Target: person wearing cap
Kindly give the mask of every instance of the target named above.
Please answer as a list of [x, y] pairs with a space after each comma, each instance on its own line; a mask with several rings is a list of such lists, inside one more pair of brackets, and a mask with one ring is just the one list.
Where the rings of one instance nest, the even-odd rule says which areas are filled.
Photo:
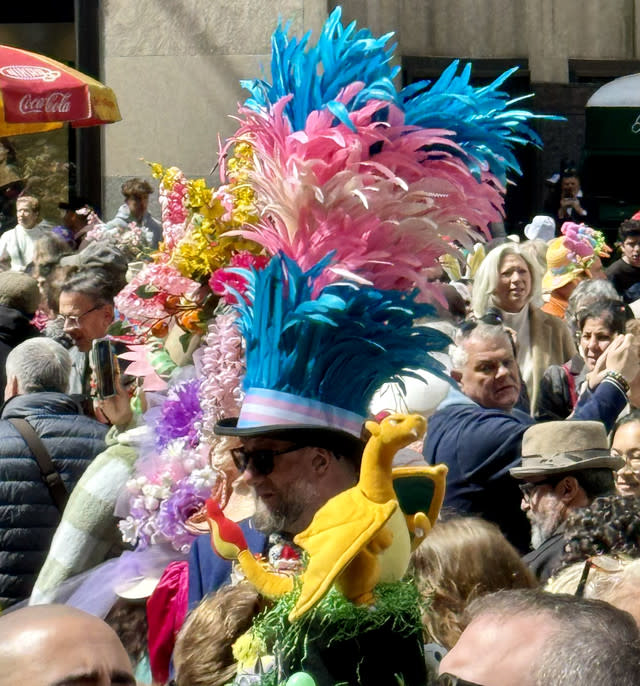
[[22, 195], [16, 200], [16, 211], [18, 222], [14, 228], [7, 231], [0, 236], [0, 254], [3, 260], [8, 260], [12, 271], [25, 271], [32, 261], [35, 243], [38, 239], [50, 233], [50, 226], [46, 223], [41, 221], [39, 200], [35, 197]]
[[152, 249], [156, 250], [162, 238], [162, 226], [160, 222], [151, 216], [148, 210], [149, 195], [154, 191], [147, 181], [137, 178], [126, 180], [122, 185], [121, 191], [125, 201], [118, 210], [113, 220], [106, 224], [107, 229], [125, 229], [132, 223], [146, 230]]
[[[509, 470], [520, 465], [522, 435], [535, 422], [529, 415], [515, 408], [519, 396], [521, 383], [512, 340], [508, 331], [500, 323], [469, 322], [459, 330], [451, 351], [452, 375], [460, 387], [453, 387], [430, 419], [423, 453], [428, 464], [444, 463], [449, 467], [444, 506], [461, 513], [474, 514], [496, 523], [511, 543], [523, 553], [528, 552], [530, 543], [530, 526], [520, 506], [522, 497], [516, 483], [509, 475]], [[602, 421], [609, 431], [627, 402], [628, 383], [636, 377], [640, 368], [637, 346], [628, 333], [612, 343], [607, 355], [607, 371], [595, 391], [579, 404], [574, 413], [576, 419]]]
[[2, 389], [6, 384], [5, 364], [9, 352], [19, 344], [26, 340], [40, 335], [38, 330], [31, 322], [40, 302], [40, 292], [36, 280], [24, 273], [9, 271], [0, 273], [0, 384]]
[[29, 596], [52, 540], [63, 506], [60, 494], [47, 486], [31, 448], [11, 420], [25, 419], [40, 438], [67, 493], [71, 492], [85, 470], [94, 458], [105, 449], [106, 426], [82, 414], [79, 405], [67, 394], [71, 361], [68, 352], [59, 344], [46, 337], [28, 339], [9, 352], [6, 364], [7, 381], [4, 394], [5, 402], [0, 415], [0, 507], [7, 514], [0, 518], [0, 607], [4, 608]]
[[88, 223], [89, 215], [93, 210], [88, 200], [84, 197], [72, 195], [67, 202], [60, 202], [57, 207], [64, 211], [61, 225], [55, 227], [51, 230], [68, 243], [69, 246], [75, 250], [85, 247], [84, 242], [84, 237], [89, 229]]
[[614, 472], [623, 466], [625, 460], [619, 456], [611, 454], [606, 431], [602, 423], [591, 421], [560, 421], [534, 425], [525, 431], [522, 438], [522, 458], [520, 466], [509, 469], [511, 476], [520, 481], [519, 487], [522, 493], [522, 508], [531, 523], [531, 545], [533, 550], [523, 558], [534, 574], [544, 583], [554, 574], [564, 552], [564, 525], [570, 513], [589, 505], [598, 497], [614, 494], [616, 490]]

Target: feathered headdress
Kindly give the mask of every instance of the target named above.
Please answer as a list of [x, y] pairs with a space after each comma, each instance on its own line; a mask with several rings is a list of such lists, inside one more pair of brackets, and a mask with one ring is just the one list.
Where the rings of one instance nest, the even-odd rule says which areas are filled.
[[299, 40], [287, 36], [288, 25], [278, 27], [272, 39], [272, 84], [259, 80], [242, 83], [253, 94], [240, 109], [240, 128], [222, 153], [238, 145], [253, 152], [247, 170], [247, 184], [254, 192], [255, 213], [261, 221], [235, 232], [262, 245], [271, 256], [282, 251], [308, 270], [331, 251], [336, 256], [319, 284], [352, 275], [383, 289], [419, 289], [424, 297], [432, 289], [426, 272], [441, 255], [457, 252], [453, 242], [471, 249], [492, 222], [502, 218], [503, 194], [508, 173], [520, 173], [513, 149], [517, 143], [541, 143], [527, 122], [536, 116], [517, 107], [500, 88], [514, 70], [506, 72], [487, 87], [477, 88], [470, 85], [470, 64], [458, 75], [458, 65], [455, 61], [434, 84], [420, 82], [398, 91], [392, 81], [397, 71], [389, 65], [394, 47], [387, 47], [391, 34], [376, 38], [368, 31], [340, 24], [340, 7], [327, 20], [316, 45], [311, 47], [308, 34]]
[[[352, 23], [343, 28], [339, 6], [330, 15], [314, 46], [308, 33], [301, 40], [288, 36], [288, 25], [279, 25], [272, 38], [271, 79], [242, 82], [252, 95], [239, 109], [239, 129], [221, 152], [223, 182], [233, 175], [239, 205], [250, 198], [252, 223], [230, 232], [259, 243], [272, 258], [264, 272], [231, 269], [232, 278], [222, 280], [235, 303], [247, 356], [246, 395], [239, 418], [218, 423], [218, 433], [255, 434], [291, 426], [321, 426], [357, 438], [373, 392], [384, 382], [413, 368], [440, 371], [430, 352], [446, 347], [447, 337], [428, 328], [413, 326], [413, 320], [433, 313], [419, 304], [433, 289], [428, 272], [444, 254], [458, 255], [458, 245], [471, 250], [491, 222], [502, 218], [504, 185], [510, 173], [520, 173], [513, 151], [516, 143], [540, 143], [527, 123], [534, 115], [519, 108], [500, 90], [511, 70], [483, 89], [471, 86], [469, 64], [459, 74], [456, 62], [433, 84], [422, 82], [397, 91], [390, 34], [378, 37]], [[242, 292], [231, 285], [239, 278], [246, 280], [247, 290]], [[236, 182], [238, 168], [242, 169], [242, 183]]]
[[332, 259], [331, 254], [305, 273], [293, 259], [277, 254], [264, 270], [232, 270], [247, 281], [243, 294], [228, 288], [235, 296], [239, 329], [245, 341], [247, 370], [244, 383], [246, 393], [239, 417], [221, 421], [216, 432], [238, 435], [290, 433], [294, 430], [307, 432], [316, 428], [329, 431], [322, 443], [341, 443], [352, 448], [359, 439], [368, 406], [375, 391], [386, 381], [417, 368], [443, 373], [443, 367], [429, 355], [431, 351], [444, 349], [449, 338], [435, 329], [413, 325], [415, 318], [433, 315], [433, 306], [416, 303], [416, 292], [385, 291], [348, 282], [339, 282], [324, 287], [315, 295], [317, 282]]

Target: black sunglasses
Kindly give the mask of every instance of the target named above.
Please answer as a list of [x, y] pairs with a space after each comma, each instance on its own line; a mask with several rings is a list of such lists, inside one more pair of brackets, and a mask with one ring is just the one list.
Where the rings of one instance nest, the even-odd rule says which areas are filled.
[[460, 324], [459, 329], [463, 336], [465, 337], [478, 326], [479, 322], [493, 326], [500, 326], [504, 324], [502, 315], [498, 312], [491, 309], [484, 315], [478, 318], [473, 318], [467, 319]]
[[231, 454], [236, 467], [241, 474], [245, 472], [249, 465], [252, 461], [254, 470], [259, 474], [265, 476], [269, 475], [274, 470], [274, 457], [293, 452], [306, 446], [294, 445], [282, 450], [278, 450], [262, 449], [249, 452], [242, 448], [231, 449]]

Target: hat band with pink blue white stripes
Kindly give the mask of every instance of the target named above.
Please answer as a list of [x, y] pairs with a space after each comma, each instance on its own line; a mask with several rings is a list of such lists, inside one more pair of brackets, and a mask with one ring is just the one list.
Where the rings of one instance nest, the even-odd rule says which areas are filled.
[[310, 425], [340, 430], [344, 431], [359, 438], [365, 418], [348, 410], [316, 400], [303, 397], [280, 391], [258, 388], [251, 388], [245, 396], [237, 423], [237, 428], [243, 428], [296, 425]]

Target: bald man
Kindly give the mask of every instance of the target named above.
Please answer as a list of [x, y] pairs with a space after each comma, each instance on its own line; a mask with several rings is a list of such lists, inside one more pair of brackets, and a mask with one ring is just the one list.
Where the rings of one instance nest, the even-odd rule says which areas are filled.
[[126, 652], [115, 632], [102, 620], [74, 608], [61, 605], [39, 605], [25, 608], [0, 616], [0, 686], [15, 686], [16, 682], [33, 686], [135, 686], [131, 665]]

